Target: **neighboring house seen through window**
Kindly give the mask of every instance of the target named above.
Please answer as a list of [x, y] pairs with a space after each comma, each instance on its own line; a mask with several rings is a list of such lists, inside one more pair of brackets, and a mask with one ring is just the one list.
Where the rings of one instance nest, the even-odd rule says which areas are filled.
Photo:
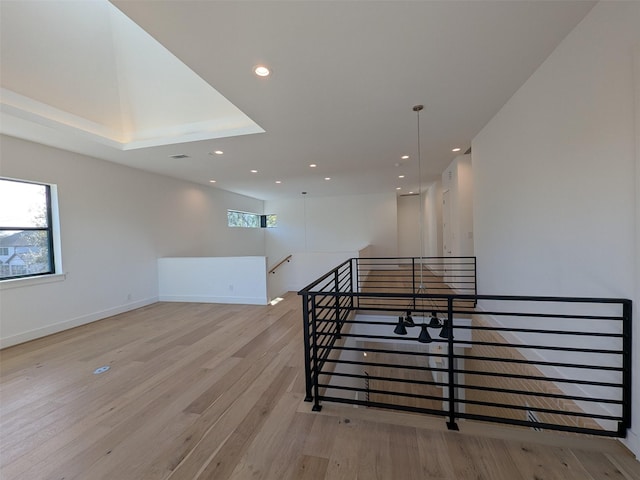
[[51, 189], [50, 185], [0, 178], [0, 280], [55, 273], [55, 267], [53, 241]]

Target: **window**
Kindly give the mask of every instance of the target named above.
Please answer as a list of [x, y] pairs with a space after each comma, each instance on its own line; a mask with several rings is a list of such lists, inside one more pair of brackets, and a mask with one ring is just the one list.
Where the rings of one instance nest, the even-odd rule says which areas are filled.
[[11, 266], [11, 275], [14, 276], [22, 276], [27, 274], [27, 266], [25, 265], [13, 265], [15, 266]]
[[3, 257], [0, 273], [0, 280], [54, 273], [55, 269], [53, 241], [51, 189], [50, 185], [0, 178], [0, 253]]
[[277, 223], [277, 217], [275, 214], [263, 215], [252, 213], [232, 210], [228, 210], [228, 226], [231, 227], [260, 228], [269, 228], [276, 227]]
[[260, 228], [260, 215], [252, 213], [230, 210], [228, 210], [228, 226], [231, 227]]
[[270, 228], [278, 227], [277, 226], [277, 215], [275, 214], [267, 214], [269, 215], [264, 215], [262, 216], [265, 220], [263, 227]]

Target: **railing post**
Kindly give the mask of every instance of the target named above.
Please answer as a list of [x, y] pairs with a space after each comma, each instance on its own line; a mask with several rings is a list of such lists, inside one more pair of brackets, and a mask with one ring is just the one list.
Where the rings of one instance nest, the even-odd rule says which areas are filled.
[[313, 399], [312, 392], [311, 363], [309, 319], [309, 298], [308, 294], [303, 294], [303, 325], [304, 347], [305, 369], [305, 382], [306, 390], [305, 401], [310, 403]]
[[447, 321], [449, 326], [448, 333], [448, 386], [449, 420], [447, 426], [449, 430], [459, 430], [459, 429], [455, 421], [456, 417], [455, 392], [454, 352], [453, 321], [453, 297], [449, 295], [447, 302], [447, 312], [448, 316]]
[[[477, 260], [475, 256], [473, 256], [473, 260], [474, 280], [474, 296], [478, 297], [477, 296]], [[478, 306], [477, 305], [477, 298], [475, 298], [474, 301], [474, 307]]]
[[336, 338], [339, 339], [341, 338], [341, 331], [340, 308], [339, 283], [339, 269], [335, 269], [334, 282], [335, 306], [335, 311], [336, 333]]
[[357, 271], [357, 264], [358, 260], [357, 258], [353, 259], [352, 257], [350, 264], [349, 262], [349, 271], [350, 293], [351, 293], [350, 300], [350, 308], [352, 312], [354, 309], [354, 295], [353, 297], [354, 289], [354, 270], [353, 265], [355, 259], [356, 265], [356, 273]]
[[319, 402], [319, 374], [320, 366], [319, 368], [318, 349], [317, 326], [317, 321], [315, 313], [316, 311], [316, 298], [314, 294], [311, 299], [312, 303], [311, 326], [311, 334], [313, 341], [312, 349], [313, 359], [313, 394], [314, 404], [312, 408], [313, 411], [320, 411], [322, 407]]
[[623, 360], [623, 367], [622, 416], [622, 421], [619, 427], [619, 435], [624, 436], [627, 429], [631, 427], [632, 383], [632, 302], [626, 299], [623, 304]]
[[415, 282], [416, 282], [415, 261], [415, 257], [412, 257], [412, 284], [413, 304], [413, 311], [415, 311], [416, 307], [416, 300], [415, 296], [416, 292], [416, 286]]

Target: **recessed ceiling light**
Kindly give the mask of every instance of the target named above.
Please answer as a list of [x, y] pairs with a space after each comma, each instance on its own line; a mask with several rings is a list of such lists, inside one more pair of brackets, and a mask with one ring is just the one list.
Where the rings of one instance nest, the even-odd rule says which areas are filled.
[[462, 149], [458, 147], [454, 148], [453, 147], [452, 152], [458, 152]]
[[396, 190], [401, 190], [401, 187], [396, 187]]
[[405, 178], [405, 175], [399, 175], [398, 178], [403, 179], [401, 178]]
[[409, 156], [408, 155], [404, 155], [400, 158], [404, 160], [409, 159]]
[[281, 184], [282, 182], [278, 180], [279, 181], [275, 181], [276, 184]]
[[325, 177], [324, 180], [328, 180], [327, 181], [332, 179], [329, 177]]
[[258, 173], [258, 170], [251, 170], [251, 173]]
[[216, 180], [209, 180], [210, 183], [216, 183]]
[[413, 194], [415, 192], [411, 191], [410, 190], [409, 194]]
[[263, 65], [258, 65], [254, 67], [254, 73], [258, 76], [262, 77], [266, 77], [270, 75], [270, 69]]
[[216, 150], [215, 152], [214, 150], [214, 154], [218, 155], [222, 155], [224, 152], [220, 150]]
[[318, 167], [317, 166], [316, 164], [310, 164], [309, 167], [314, 168]]

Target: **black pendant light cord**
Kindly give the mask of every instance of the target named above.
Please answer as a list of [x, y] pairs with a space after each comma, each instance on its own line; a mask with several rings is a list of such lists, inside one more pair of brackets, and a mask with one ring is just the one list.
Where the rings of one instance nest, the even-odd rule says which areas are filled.
[[421, 157], [420, 128], [420, 112], [425, 107], [422, 105], [415, 105], [412, 110], [416, 112], [417, 118], [417, 133], [418, 173], [419, 212], [419, 228], [420, 232], [419, 239], [420, 244], [419, 248], [420, 258], [420, 283], [418, 291], [422, 291], [424, 294], [423, 268], [424, 246], [424, 219], [422, 191]]

